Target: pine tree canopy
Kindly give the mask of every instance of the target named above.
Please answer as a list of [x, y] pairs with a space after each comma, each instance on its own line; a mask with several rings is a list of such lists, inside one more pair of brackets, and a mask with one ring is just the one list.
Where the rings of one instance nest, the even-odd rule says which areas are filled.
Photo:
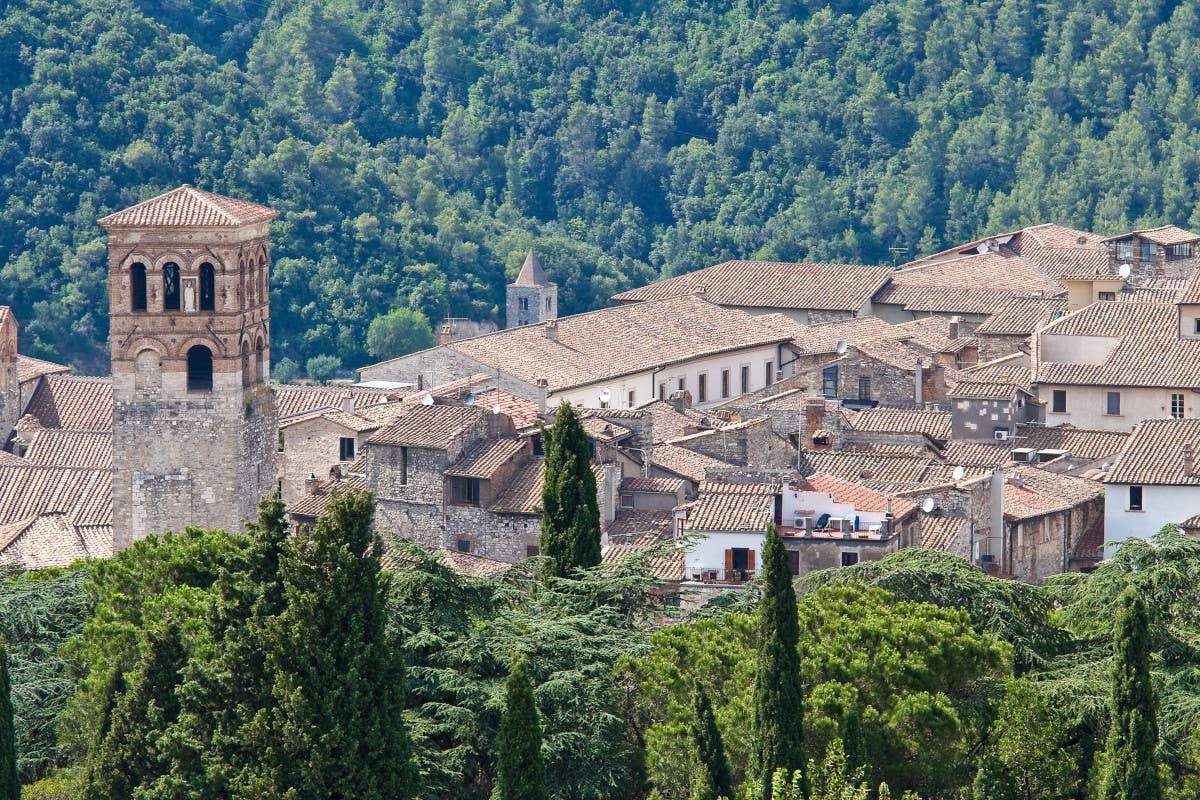
[[542, 495], [541, 555], [545, 557], [545, 575], [565, 578], [578, 570], [597, 566], [601, 559], [599, 514], [595, 476], [592, 471], [590, 442], [574, 409], [564, 401], [559, 407], [553, 428], [542, 430], [545, 459], [545, 476]]

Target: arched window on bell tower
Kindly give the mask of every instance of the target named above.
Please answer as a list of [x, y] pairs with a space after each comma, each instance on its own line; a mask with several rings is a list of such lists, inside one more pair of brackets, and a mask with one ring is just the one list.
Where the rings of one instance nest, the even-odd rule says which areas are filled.
[[242, 382], [243, 387], [249, 387], [251, 384], [250, 343], [243, 341], [241, 349], [241, 360]]
[[256, 342], [255, 353], [255, 378], [257, 382], [261, 383], [265, 381], [265, 366], [264, 355], [265, 347], [263, 338], [259, 336]]
[[174, 263], [166, 263], [163, 268], [163, 310], [179, 311], [181, 291], [180, 284], [180, 271], [178, 265]]
[[187, 351], [187, 392], [211, 392], [213, 388], [213, 359], [212, 352], [206, 345], [195, 345]]
[[138, 312], [147, 310], [146, 266], [141, 263], [134, 263], [130, 268], [131, 290], [131, 311]]
[[200, 300], [199, 305], [200, 311], [215, 311], [215, 271], [212, 264], [206, 262], [201, 264], [199, 273], [200, 291]]

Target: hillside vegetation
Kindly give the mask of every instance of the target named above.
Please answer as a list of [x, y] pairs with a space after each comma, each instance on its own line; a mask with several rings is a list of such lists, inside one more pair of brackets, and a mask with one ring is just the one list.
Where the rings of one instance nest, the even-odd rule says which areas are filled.
[[598, 307], [616, 289], [734, 257], [885, 262], [897, 246], [909, 257], [982, 233], [1045, 219], [1104, 232], [1163, 222], [1200, 226], [1193, 211], [1200, 164], [1200, 14], [1195, 5], [1146, 0], [937, 0], [883, 0], [879, 2], [500, 0], [9, 0], [0, 23], [0, 294], [24, 322], [24, 351], [67, 360], [90, 372], [107, 369], [104, 243], [95, 218], [185, 181], [275, 206], [273, 300], [275, 359], [336, 356], [347, 369], [366, 363], [366, 327], [389, 308], [412, 307], [430, 316], [498, 317], [504, 288], [531, 242], [561, 288], [563, 314]]

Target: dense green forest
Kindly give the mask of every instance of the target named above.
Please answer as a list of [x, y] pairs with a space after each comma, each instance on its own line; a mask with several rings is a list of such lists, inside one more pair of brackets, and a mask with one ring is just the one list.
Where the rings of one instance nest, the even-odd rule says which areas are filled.
[[[246, 535], [194, 529], [141, 541], [111, 560], [0, 580], [0, 645], [10, 653], [19, 770], [27, 800], [212, 799], [260, 797], [469, 800], [549, 797], [553, 800], [738, 800], [761, 799], [759, 760], [771, 713], [793, 730], [801, 772], [776, 771], [772, 800], [1130, 800], [1191, 800], [1200, 790], [1200, 543], [1169, 526], [1151, 540], [1129, 539], [1091, 575], [1060, 575], [1043, 588], [990, 578], [953, 555], [908, 549], [879, 561], [803, 577], [798, 600], [770, 578], [693, 611], [681, 611], [649, 575], [650, 552], [559, 578], [530, 563], [490, 579], [468, 579], [417, 548], [396, 544], [385, 558], [371, 537], [372, 498], [353, 494], [334, 500], [320, 524], [289, 538], [279, 503], [267, 501]], [[780, 685], [768, 665], [787, 663], [801, 696], [757, 689]]]
[[895, 246], [913, 256], [985, 232], [1048, 219], [1105, 233], [1165, 221], [1200, 226], [1193, 210], [1200, 167], [1200, 12], [1196, 4], [1146, 0], [834, 0], [513, 0], [7, 0], [0, 23], [0, 197], [0, 294], [24, 322], [24, 350], [66, 360], [88, 371], [106, 370], [104, 247], [96, 217], [185, 182], [276, 206], [273, 300], [275, 360], [329, 355], [349, 369], [367, 363], [366, 328], [388, 308], [414, 307], [435, 321], [447, 315], [497, 319], [504, 288], [531, 242], [560, 287], [563, 314], [598, 307], [615, 289], [734, 257], [885, 262]]

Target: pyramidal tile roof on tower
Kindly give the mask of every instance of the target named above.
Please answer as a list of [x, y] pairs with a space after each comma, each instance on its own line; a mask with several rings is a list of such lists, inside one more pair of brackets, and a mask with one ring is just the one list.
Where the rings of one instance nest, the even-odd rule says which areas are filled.
[[175, 189], [100, 219], [99, 224], [106, 229], [130, 227], [159, 226], [192, 227], [234, 227], [271, 220], [278, 215], [276, 211], [265, 206], [201, 190], [186, 184]]
[[539, 260], [531, 247], [528, 253], [514, 285], [521, 286], [547, 286], [552, 285]]

